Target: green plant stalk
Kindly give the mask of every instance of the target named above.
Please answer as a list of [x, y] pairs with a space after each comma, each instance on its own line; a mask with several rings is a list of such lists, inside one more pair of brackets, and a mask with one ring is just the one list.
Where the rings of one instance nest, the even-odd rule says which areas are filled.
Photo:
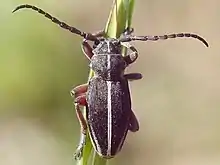
[[[126, 28], [131, 26], [131, 22], [134, 6], [134, 4], [135, 0], [113, 0], [113, 4], [107, 23], [105, 29], [105, 36], [107, 37], [114, 38], [118, 38], [123, 33]], [[77, 165], [106, 165], [107, 163], [107, 159], [103, 158], [100, 157], [93, 149], [90, 138], [88, 133], [87, 132], [86, 145], [84, 146], [82, 158], [77, 162]], [[92, 70], [90, 70], [88, 81], [92, 78], [94, 74]], [[126, 48], [123, 48], [123, 55], [127, 54], [126, 53]], [[84, 110], [84, 117], [85, 115], [85, 108]]]

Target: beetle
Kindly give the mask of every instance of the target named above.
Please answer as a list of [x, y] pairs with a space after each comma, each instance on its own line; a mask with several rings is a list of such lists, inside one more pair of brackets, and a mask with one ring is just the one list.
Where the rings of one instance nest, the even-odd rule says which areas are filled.
[[[122, 35], [118, 39], [104, 37], [104, 30], [96, 33], [86, 33], [61, 21], [39, 8], [31, 5], [25, 4], [17, 7], [13, 12], [25, 8], [33, 9], [61, 27], [73, 33], [83, 37], [82, 48], [84, 53], [90, 61], [90, 68], [95, 72], [94, 77], [89, 80], [89, 83], [78, 86], [71, 90], [71, 96], [75, 98], [75, 110], [81, 126], [81, 139], [74, 157], [80, 159], [85, 142], [86, 135], [88, 130], [94, 148], [100, 156], [108, 159], [113, 157], [121, 150], [128, 131], [135, 132], [139, 130], [139, 124], [137, 119], [131, 108], [131, 100], [128, 82], [130, 80], [137, 80], [142, 78], [141, 73], [136, 73], [124, 74], [125, 69], [136, 60], [138, 56], [138, 50], [128, 42], [137, 40], [144, 41], [150, 41], [165, 40], [170, 38], [187, 37], [195, 38], [199, 40], [208, 47], [208, 44], [205, 39], [196, 34], [188, 33], [181, 33], [157, 36], [138, 36], [132, 35], [134, 29], [126, 29]], [[122, 57], [122, 46], [126, 46], [132, 52]], [[86, 116], [84, 117], [80, 108], [80, 106], [86, 106]], [[93, 47], [87, 42], [92, 41], [93, 43]]]

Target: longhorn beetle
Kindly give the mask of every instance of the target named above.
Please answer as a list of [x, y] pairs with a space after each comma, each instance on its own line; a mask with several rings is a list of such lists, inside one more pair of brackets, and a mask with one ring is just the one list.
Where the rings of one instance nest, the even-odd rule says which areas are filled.
[[[75, 154], [75, 158], [80, 158], [84, 147], [87, 130], [88, 130], [94, 148], [101, 157], [108, 158], [112, 158], [121, 150], [128, 131], [135, 132], [139, 130], [139, 124], [131, 108], [131, 99], [128, 84], [128, 80], [134, 80], [141, 79], [142, 75], [139, 73], [124, 74], [124, 70], [137, 59], [138, 53], [134, 46], [130, 45], [129, 42], [137, 40], [144, 41], [154, 41], [180, 37], [191, 37], [199, 40], [208, 47], [208, 43], [203, 38], [196, 34], [187, 33], [183, 33], [155, 36], [136, 36], [132, 35], [133, 29], [126, 29], [124, 33], [117, 39], [104, 37], [104, 30], [97, 33], [89, 33], [83, 32], [74, 27], [70, 26], [47, 13], [41, 9], [27, 4], [18, 6], [13, 12], [25, 8], [29, 8], [36, 11], [60, 26], [60, 27], [65, 29], [84, 38], [82, 44], [82, 49], [84, 53], [90, 61], [90, 68], [94, 71], [95, 75], [89, 82], [90, 83], [78, 86], [71, 90], [71, 94], [75, 99], [75, 110], [81, 126], [81, 139]], [[132, 51], [129, 55], [123, 56], [121, 50], [123, 44], [125, 46]], [[80, 109], [80, 106], [86, 106], [86, 117], [85, 119]], [[93, 41], [93, 47], [91, 47], [88, 41]]]

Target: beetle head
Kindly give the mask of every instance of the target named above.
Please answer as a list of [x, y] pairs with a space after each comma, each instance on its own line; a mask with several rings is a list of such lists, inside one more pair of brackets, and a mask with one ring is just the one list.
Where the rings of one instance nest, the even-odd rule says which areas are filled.
[[96, 41], [95, 41], [94, 45], [95, 49], [93, 51], [94, 54], [121, 54], [121, 42], [117, 39], [109, 38], [105, 39], [107, 38], [102, 38], [100, 39]]

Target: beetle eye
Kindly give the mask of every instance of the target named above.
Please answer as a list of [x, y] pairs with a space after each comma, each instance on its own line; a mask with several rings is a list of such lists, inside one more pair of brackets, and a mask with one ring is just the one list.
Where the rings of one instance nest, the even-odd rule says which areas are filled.
[[95, 40], [94, 43], [95, 47], [96, 46], [101, 42], [99, 40]]
[[114, 45], [119, 46], [121, 45], [120, 41], [116, 41], [115, 40]]

